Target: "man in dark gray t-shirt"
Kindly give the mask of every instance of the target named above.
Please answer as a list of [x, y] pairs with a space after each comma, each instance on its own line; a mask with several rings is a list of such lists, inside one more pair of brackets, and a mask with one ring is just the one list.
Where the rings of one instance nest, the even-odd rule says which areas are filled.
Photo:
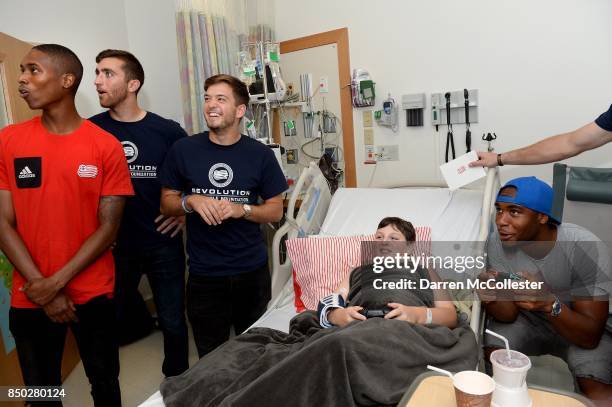
[[[491, 233], [487, 244], [488, 278], [524, 279], [543, 282], [542, 289], [537, 291], [506, 291], [503, 299], [499, 295], [495, 301], [484, 301], [489, 320], [488, 328], [508, 338], [511, 348], [529, 355], [552, 354], [563, 358], [568, 364], [582, 392], [593, 400], [609, 400], [612, 396], [612, 318], [610, 314], [610, 261], [607, 248], [595, 235], [580, 226], [560, 223], [551, 213], [553, 191], [547, 184], [534, 177], [524, 177], [509, 181], [499, 192], [496, 202], [496, 230]], [[502, 342], [486, 334], [484, 344], [487, 360], [491, 351], [504, 346]]]

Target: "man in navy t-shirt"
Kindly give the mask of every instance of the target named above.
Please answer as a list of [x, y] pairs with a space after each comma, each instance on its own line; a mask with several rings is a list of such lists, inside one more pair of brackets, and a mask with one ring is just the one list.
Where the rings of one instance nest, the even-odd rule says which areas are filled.
[[236, 78], [226, 75], [217, 75], [207, 79], [204, 88], [206, 92], [204, 112], [209, 131], [181, 140], [174, 144], [167, 156], [160, 177], [163, 186], [161, 202], [162, 213], [168, 216], [177, 216], [187, 213], [187, 251], [189, 255], [189, 276], [187, 286], [187, 314], [192, 326], [199, 357], [203, 356], [228, 339], [231, 326], [240, 334], [262, 315], [270, 298], [270, 276], [267, 264], [267, 252], [259, 224], [281, 220], [283, 212], [282, 194], [287, 188], [287, 183], [272, 150], [259, 142], [240, 134], [239, 124], [246, 111], [249, 95], [246, 86]]
[[164, 359], [162, 370], [165, 376], [179, 375], [188, 368], [188, 338], [184, 306], [185, 266], [184, 250], [181, 230], [184, 224], [184, 216], [165, 217], [159, 213], [161, 185], [157, 179], [157, 175], [169, 149], [177, 141], [187, 135], [178, 123], [143, 110], [138, 104], [137, 95], [144, 82], [144, 71], [139, 61], [129, 52], [118, 50], [104, 50], [97, 56], [96, 78], [95, 83], [101, 106], [110, 109], [89, 119], [97, 125], [115, 136], [122, 143], [130, 171], [132, 182], [136, 195], [127, 201], [114, 252], [116, 271], [115, 298], [118, 320], [118, 334], [122, 343], [130, 342], [149, 332], [153, 322], [138, 288], [142, 275], [146, 274], [152, 290], [159, 322], [164, 338]]
[[541, 141], [526, 147], [499, 154], [492, 152], [478, 152], [479, 160], [472, 162], [470, 166], [496, 167], [507, 164], [522, 165], [549, 163], [569, 158], [588, 150], [594, 149], [612, 141], [612, 104], [609, 109], [592, 122], [574, 131], [549, 137]]

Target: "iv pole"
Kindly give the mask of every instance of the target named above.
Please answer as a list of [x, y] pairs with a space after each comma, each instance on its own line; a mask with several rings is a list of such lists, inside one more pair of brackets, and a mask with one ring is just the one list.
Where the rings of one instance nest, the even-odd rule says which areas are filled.
[[265, 113], [267, 131], [266, 142], [267, 145], [273, 144], [272, 134], [271, 111], [268, 88], [267, 67], [269, 63], [266, 59], [264, 49], [264, 45], [274, 43], [267, 41], [258, 41], [245, 44], [246, 48], [254, 48], [257, 56], [262, 65], [263, 85], [263, 90], [264, 100], [250, 101], [249, 103], [258, 105], [263, 104], [265, 108]]
[[257, 45], [257, 49], [260, 54], [261, 59], [263, 68], [263, 79], [264, 97], [264, 101], [266, 113], [265, 114], [266, 118], [267, 132], [267, 143], [268, 145], [272, 144], [272, 132], [270, 114], [271, 111], [270, 106], [268, 90], [267, 73], [266, 67], [268, 63], [264, 56], [264, 50], [263, 48], [264, 44], [262, 41], [258, 41]]

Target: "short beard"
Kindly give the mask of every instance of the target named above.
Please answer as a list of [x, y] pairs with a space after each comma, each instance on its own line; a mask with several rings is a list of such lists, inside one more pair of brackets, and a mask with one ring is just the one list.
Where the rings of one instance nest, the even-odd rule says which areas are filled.
[[223, 130], [227, 128], [227, 126], [223, 126], [223, 125], [213, 127], [207, 124], [207, 126], [209, 130], [216, 132]]
[[207, 126], [209, 130], [211, 130], [215, 132], [222, 132], [230, 128], [234, 125], [234, 122], [230, 123], [228, 123], [224, 121], [222, 121], [222, 123], [218, 125], [213, 127], [209, 125], [208, 121], [206, 121]]
[[128, 95], [127, 89], [126, 91], [121, 94], [115, 96], [110, 102], [110, 103], [103, 104], [102, 100], [100, 100], [100, 105], [105, 108], [110, 109], [118, 105], [127, 99]]

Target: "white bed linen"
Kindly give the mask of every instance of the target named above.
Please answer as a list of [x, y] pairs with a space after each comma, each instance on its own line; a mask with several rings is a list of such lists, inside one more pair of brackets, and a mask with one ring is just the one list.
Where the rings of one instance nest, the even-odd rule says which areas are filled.
[[[477, 239], [482, 205], [482, 190], [458, 190], [453, 192], [443, 188], [409, 188], [387, 189], [365, 188], [338, 189], [334, 195], [327, 215], [321, 229], [321, 235], [345, 236], [370, 233], [374, 230], [381, 219], [387, 216], [398, 216], [411, 221], [416, 226], [430, 226], [432, 230], [432, 241], [472, 241]], [[285, 285], [279, 297], [252, 327], [266, 327], [288, 332], [290, 319], [295, 315], [293, 284], [291, 278]], [[164, 403], [159, 390], [143, 403], [139, 407], [163, 407]]]
[[338, 189], [334, 195], [320, 233], [322, 235], [331, 235], [344, 236], [371, 233], [384, 216], [398, 216], [410, 221], [416, 226], [430, 226], [432, 230], [432, 241], [471, 241], [477, 238], [479, 229], [482, 204], [482, 190], [458, 190], [452, 192], [444, 188], [409, 188], [387, 189], [365, 188]]

